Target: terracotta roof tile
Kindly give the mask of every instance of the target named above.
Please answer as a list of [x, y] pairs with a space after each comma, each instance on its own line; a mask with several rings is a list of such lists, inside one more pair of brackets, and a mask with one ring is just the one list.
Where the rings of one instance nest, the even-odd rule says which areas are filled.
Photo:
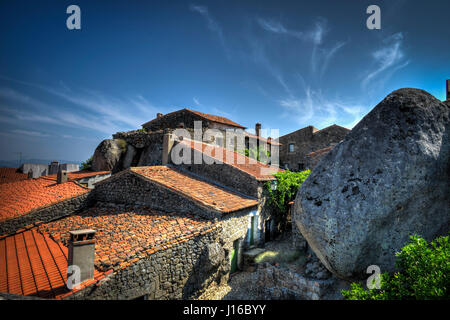
[[214, 122], [226, 124], [232, 126], [241, 128], [245, 129], [245, 127], [225, 117], [208, 114], [193, 110], [189, 109], [185, 109], [204, 118]]
[[91, 229], [96, 230], [95, 261], [95, 266], [97, 270], [105, 272], [112, 268], [121, 268], [137, 261], [142, 257], [167, 248], [177, 243], [186, 241], [190, 238], [200, 234], [209, 232], [218, 227], [218, 223], [200, 218], [187, 214], [180, 215], [175, 213], [163, 213], [145, 208], [122, 209], [93, 207], [81, 213], [52, 222], [38, 226], [40, 233], [48, 234], [56, 241], [67, 247], [69, 239], [68, 230]]
[[[66, 286], [67, 278], [67, 248], [60, 246], [47, 235], [37, 232], [37, 228], [23, 232], [19, 232], [13, 235], [0, 240], [0, 292], [4, 292], [21, 295], [31, 296], [35, 296], [43, 298], [57, 298], [69, 292]], [[102, 274], [95, 270], [94, 275], [98, 277]]]
[[[180, 215], [173, 213], [162, 213], [144, 208], [125, 210], [93, 207], [82, 213], [64, 218], [0, 239], [0, 292], [36, 296], [44, 298], [64, 298], [85, 287], [95, 283], [99, 286], [99, 281], [115, 269], [125, 268], [146, 256], [169, 248], [199, 235], [205, 234], [219, 227], [219, 223], [206, 220], [186, 214]], [[96, 229], [95, 260], [94, 279], [84, 282], [80, 289], [69, 291], [66, 286], [67, 276], [69, 230]]]
[[83, 194], [89, 192], [88, 189], [74, 182], [69, 182], [62, 184], [57, 184], [55, 179], [47, 177], [41, 177], [36, 179], [30, 179], [8, 183], [0, 184], [0, 221], [26, 214], [37, 209], [51, 205]]
[[130, 168], [131, 171], [147, 178], [186, 197], [190, 198], [203, 205], [223, 213], [228, 213], [255, 206], [259, 203], [254, 199], [206, 181], [200, 178], [175, 168], [166, 166], [149, 166], [147, 167], [134, 167]]
[[190, 140], [185, 138], [179, 143], [181, 143], [193, 149], [222, 162], [232, 166], [254, 177], [255, 179], [263, 181], [275, 179], [273, 173], [284, 171], [283, 169], [273, 167], [233, 151], [216, 145], [211, 145], [198, 141]]
[[313, 152], [307, 154], [307, 156], [311, 157], [315, 157], [316, 156], [325, 154], [332, 150], [334, 146], [328, 146], [328, 147], [317, 150]]
[[0, 168], [0, 184], [4, 183], [8, 183], [12, 182], [25, 180], [27, 179], [27, 175], [22, 173], [17, 170], [19, 169], [11, 168]]

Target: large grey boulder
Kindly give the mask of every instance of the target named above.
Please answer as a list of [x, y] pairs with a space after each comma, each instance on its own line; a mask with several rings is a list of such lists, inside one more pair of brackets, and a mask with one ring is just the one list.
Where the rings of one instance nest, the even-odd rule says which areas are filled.
[[122, 155], [126, 150], [126, 141], [119, 139], [105, 139], [98, 145], [95, 151], [93, 156], [92, 169], [94, 171], [115, 171], [120, 170], [122, 165], [121, 162]]
[[366, 270], [369, 265], [378, 265], [382, 272], [392, 272], [394, 268], [395, 254], [409, 239], [410, 235], [419, 234], [429, 241], [434, 238], [448, 233], [450, 218], [450, 130], [449, 115], [450, 105], [441, 102], [423, 90], [413, 89], [401, 89], [390, 94], [356, 125], [350, 133], [321, 160], [301, 187], [296, 197], [294, 212], [295, 222], [308, 243], [324, 265], [339, 277], [351, 280], [367, 278]]

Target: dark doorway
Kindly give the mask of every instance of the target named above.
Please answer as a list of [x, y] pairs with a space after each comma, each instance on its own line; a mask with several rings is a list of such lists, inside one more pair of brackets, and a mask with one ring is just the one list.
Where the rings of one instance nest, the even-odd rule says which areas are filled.
[[238, 264], [239, 246], [239, 240], [235, 240], [233, 243], [233, 247], [232, 251], [230, 255], [231, 268], [230, 273], [232, 274], [237, 271]]
[[265, 221], [265, 242], [267, 242], [271, 241], [271, 227], [270, 229], [271, 223], [271, 219], [269, 219]]

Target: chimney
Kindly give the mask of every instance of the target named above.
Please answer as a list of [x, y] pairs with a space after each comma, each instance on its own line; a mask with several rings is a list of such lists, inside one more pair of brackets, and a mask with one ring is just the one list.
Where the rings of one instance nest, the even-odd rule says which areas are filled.
[[53, 161], [50, 163], [49, 170], [49, 175], [58, 173], [59, 169], [59, 162], [57, 161]]
[[447, 101], [450, 101], [450, 79], [447, 79], [446, 84], [446, 97]]
[[163, 141], [162, 160], [162, 165], [166, 165], [169, 164], [170, 160], [170, 155], [172, 147], [173, 147], [174, 141], [173, 137], [171, 133], [165, 133], [163, 137]]
[[62, 184], [67, 182], [68, 180], [68, 172], [65, 170], [59, 170], [57, 174], [57, 184]]
[[81, 283], [87, 280], [93, 279], [94, 275], [95, 242], [94, 238], [96, 231], [91, 229], [86, 229], [80, 230], [69, 231], [70, 236], [68, 250], [68, 266], [77, 266], [80, 270], [80, 277], [79, 281]]
[[258, 137], [260, 136], [261, 128], [261, 123], [256, 123], [255, 128], [255, 133]]
[[163, 115], [163, 113], [157, 113], [156, 117], [157, 115], [157, 118], [161, 118]]

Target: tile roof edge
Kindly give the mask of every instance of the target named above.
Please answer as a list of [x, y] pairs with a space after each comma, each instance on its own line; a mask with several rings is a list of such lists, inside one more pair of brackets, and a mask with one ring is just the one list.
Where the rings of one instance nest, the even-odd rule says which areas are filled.
[[[257, 205], [258, 204], [252, 205], [248, 205], [239, 209], [235, 210], [220, 210], [215, 207], [211, 205], [206, 204], [197, 199], [196, 199], [184, 192], [172, 187], [163, 184], [139, 173], [134, 171], [130, 172], [140, 178], [164, 188], [165, 189], [174, 192], [179, 195], [195, 203], [201, 207], [205, 209], [211, 210], [217, 213], [222, 214], [226, 214], [246, 209]], [[209, 182], [205, 181], [203, 181], [207, 183]]]
[[[230, 123], [227, 123], [219, 121], [214, 121], [204, 116], [205, 115], [213, 116], [215, 116], [215, 115], [203, 113], [204, 112], [197, 111], [187, 108], [183, 108], [172, 112], [170, 112], [162, 116], [172, 115], [183, 111], [187, 111], [196, 115], [214, 122], [226, 124], [231, 125]], [[232, 125], [238, 127], [245, 129], [247, 128], [225, 117], [222, 117], [233, 123], [236, 125]], [[151, 120], [150, 120], [140, 126], [144, 126], [153, 122], [159, 119], [160, 118], [155, 118]], [[216, 116], [218, 117], [220, 117], [221, 116]], [[203, 115], [200, 114], [205, 114]]]
[[[225, 150], [233, 153], [237, 155], [237, 156], [241, 156], [249, 159], [249, 164], [261, 165], [267, 167], [265, 168], [270, 168], [272, 167], [268, 165], [254, 159], [241, 154], [235, 151], [219, 146], [212, 144], [208, 144], [202, 141], [192, 140], [187, 138], [183, 138], [179, 143], [187, 142], [187, 141], [195, 143], [204, 144], [208, 146], [221, 148]], [[231, 163], [231, 164], [227, 162], [222, 159], [222, 163], [226, 164], [235, 168], [246, 174], [251, 177], [254, 178], [259, 181], [266, 181], [276, 179], [273, 177], [263, 177], [258, 177], [238, 167], [235, 163]], [[196, 149], [190, 145], [188, 145], [190, 148], [198, 152], [204, 153], [203, 148], [202, 151]], [[214, 158], [213, 156], [207, 155], [208, 156]], [[281, 169], [283, 172], [284, 170], [280, 168], [277, 169]]]
[[[75, 196], [74, 196], [67, 198], [41, 206], [28, 211], [22, 214], [2, 220], [0, 220], [0, 224], [1, 223], [19, 218], [24, 217], [24, 216], [35, 212], [36, 211], [42, 210], [47, 208], [65, 201], [71, 200], [85, 195], [91, 192], [91, 189], [90, 189], [78, 184], [78, 185], [84, 189], [86, 191], [82, 193]], [[69, 181], [72, 182], [74, 181]]]
[[174, 166], [174, 165], [169, 164], [168, 167], [172, 167], [182, 172], [187, 174], [205, 181], [206, 182], [217, 186], [239, 195], [247, 198], [251, 200], [259, 200], [255, 197], [254, 197], [247, 195], [232, 188], [224, 185], [214, 180], [200, 175], [183, 168]]

